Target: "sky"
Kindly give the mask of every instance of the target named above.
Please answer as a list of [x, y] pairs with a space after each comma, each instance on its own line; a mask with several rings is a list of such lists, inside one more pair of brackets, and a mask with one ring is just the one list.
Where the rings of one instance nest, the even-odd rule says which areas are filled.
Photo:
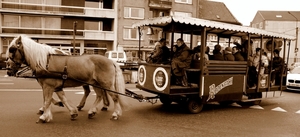
[[213, 1], [223, 2], [235, 17], [236, 19], [244, 25], [249, 26], [255, 15], [258, 10], [287, 11], [300, 11], [300, 0], [210, 0]]

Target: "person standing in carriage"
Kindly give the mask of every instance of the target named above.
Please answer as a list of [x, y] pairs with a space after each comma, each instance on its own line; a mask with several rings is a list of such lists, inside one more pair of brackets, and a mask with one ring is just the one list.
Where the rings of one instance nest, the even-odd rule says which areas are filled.
[[284, 62], [283, 57], [282, 59], [279, 55], [280, 51], [277, 49], [275, 49], [274, 52], [274, 57], [272, 63], [273, 66], [271, 74], [271, 82], [272, 86], [276, 84], [277, 85], [278, 85], [280, 81], [280, 77], [281, 75], [282, 69], [284, 66]]
[[169, 63], [170, 51], [168, 47], [166, 45], [166, 40], [165, 38], [161, 38], [160, 41], [159, 41], [155, 43], [155, 47], [150, 56], [148, 57], [147, 62], [148, 63], [163, 64], [167, 64]]
[[171, 62], [172, 74], [174, 76], [176, 85], [187, 86], [188, 86], [187, 75], [186, 77], [185, 69], [189, 68], [192, 60], [192, 57], [190, 48], [185, 44], [183, 39], [181, 38], [180, 38], [176, 40], [177, 45], [177, 49], [175, 53], [174, 51], [173, 57]]

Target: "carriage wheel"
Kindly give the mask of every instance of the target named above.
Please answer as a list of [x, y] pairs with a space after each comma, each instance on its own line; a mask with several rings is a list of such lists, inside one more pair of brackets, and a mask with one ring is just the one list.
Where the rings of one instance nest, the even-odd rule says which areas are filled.
[[159, 98], [161, 102], [162, 103], [164, 104], [162, 105], [170, 105], [172, 103], [172, 99], [171, 101], [170, 97], [166, 96], [162, 96], [164, 95], [160, 96]]
[[235, 102], [233, 101], [219, 101], [221, 102], [217, 102], [222, 106], [227, 106]]
[[[257, 92], [259, 93], [253, 93], [248, 95], [248, 99], [251, 99], [262, 98], [262, 92]], [[252, 105], [259, 105], [261, 102], [261, 100], [254, 100], [256, 101], [252, 101], [251, 104]]]
[[203, 108], [203, 104], [201, 103], [201, 99], [189, 99], [187, 103], [187, 108], [190, 113], [195, 114], [200, 113]]

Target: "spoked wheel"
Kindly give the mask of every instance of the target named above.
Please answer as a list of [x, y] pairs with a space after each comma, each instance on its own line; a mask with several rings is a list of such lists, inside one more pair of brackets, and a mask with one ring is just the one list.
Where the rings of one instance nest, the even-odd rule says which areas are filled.
[[201, 112], [203, 108], [203, 104], [201, 103], [201, 99], [189, 99], [187, 102], [187, 108], [190, 113], [195, 114], [200, 113]]
[[162, 103], [164, 104], [162, 105], [170, 105], [172, 103], [172, 99], [171, 101], [170, 97], [166, 96], [162, 96], [164, 95], [160, 96], [159, 98], [161, 102]]

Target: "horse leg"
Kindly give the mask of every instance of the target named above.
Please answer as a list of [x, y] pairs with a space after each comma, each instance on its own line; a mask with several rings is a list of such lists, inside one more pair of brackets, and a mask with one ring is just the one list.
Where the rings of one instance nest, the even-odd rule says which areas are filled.
[[53, 118], [51, 111], [51, 107], [50, 107], [52, 99], [53, 91], [49, 88], [43, 88], [44, 104], [44, 108], [43, 106], [44, 113], [40, 116], [38, 121], [37, 122], [37, 123], [41, 122], [45, 123], [43, 122], [50, 122]]
[[54, 98], [52, 98], [52, 103], [55, 105], [60, 107], [64, 107], [63, 103], [59, 100]]
[[102, 99], [104, 99], [103, 102], [107, 107], [109, 104], [109, 102], [105, 91], [99, 88], [93, 87], [97, 96], [96, 97], [95, 103], [94, 101], [92, 108], [91, 106], [91, 108], [88, 112], [88, 116], [89, 118], [93, 118], [97, 111], [97, 106], [98, 106]]
[[[55, 105], [56, 105], [60, 107], [64, 107], [63, 103], [61, 101], [54, 98], [52, 98], [51, 102]], [[38, 112], [37, 114], [42, 115], [44, 112], [44, 107], [41, 107]]]
[[78, 106], [77, 104], [77, 108], [80, 112], [81, 110], [84, 106], [87, 98], [88, 97], [90, 92], [91, 92], [90, 89], [89, 85], [85, 85], [83, 86], [84, 92], [84, 94], [79, 104]]
[[122, 110], [119, 100], [119, 96], [115, 94], [111, 93], [109, 93], [112, 98], [112, 99], [114, 103], [114, 111], [112, 115], [112, 118], [110, 119], [114, 120], [118, 120], [118, 119], [122, 114]]
[[109, 95], [104, 91], [106, 90], [102, 90], [103, 92], [103, 100], [104, 98], [103, 102], [103, 106], [101, 110], [102, 111], [107, 111], [110, 103], [107, 95]]
[[76, 108], [77, 107], [74, 107], [70, 102], [70, 105], [67, 99], [64, 91], [62, 89], [61, 91], [57, 91], [56, 93], [62, 102], [67, 108], [70, 112], [71, 118], [71, 120], [76, 120], [74, 119], [78, 116], [78, 112]]

